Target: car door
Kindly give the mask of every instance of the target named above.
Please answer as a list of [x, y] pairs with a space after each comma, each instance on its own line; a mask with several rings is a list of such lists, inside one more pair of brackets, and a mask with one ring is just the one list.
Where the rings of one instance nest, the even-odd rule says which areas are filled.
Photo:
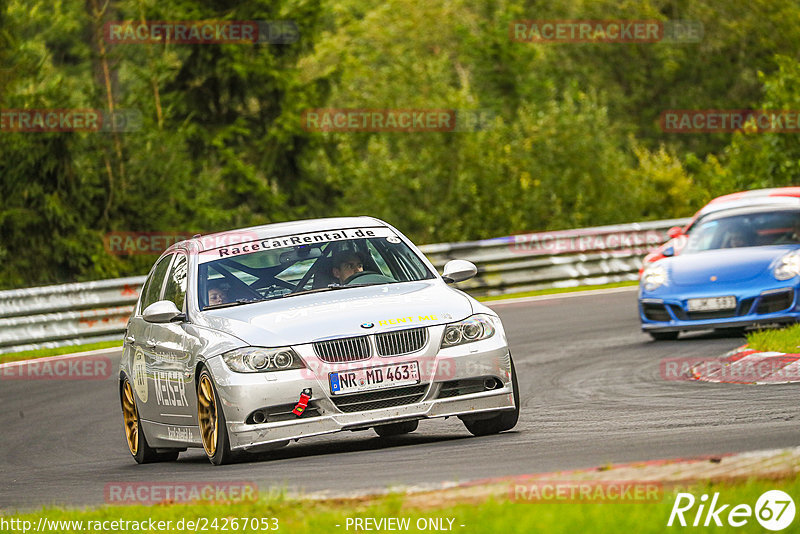
[[[185, 320], [173, 322], [151, 324], [149, 332], [149, 345], [151, 349], [149, 355], [152, 372], [154, 399], [158, 409], [157, 421], [171, 426], [171, 435], [188, 435], [189, 431], [184, 427], [196, 425], [196, 402], [194, 398], [194, 365], [190, 347], [195, 345], [189, 338], [185, 328]], [[186, 313], [186, 296], [188, 276], [188, 259], [186, 254], [179, 252], [175, 255], [165, 280], [163, 294], [160, 300], [171, 300], [182, 313]]]
[[158, 412], [156, 406], [153, 382], [152, 352], [154, 347], [151, 341], [152, 337], [151, 332], [152, 324], [144, 321], [142, 314], [147, 307], [161, 298], [165, 279], [174, 255], [170, 254], [160, 259], [153, 269], [143, 287], [139, 305], [130, 321], [124, 344], [129, 345], [133, 352], [131, 362], [132, 385], [138, 399], [137, 406], [141, 418], [145, 420], [156, 420]]

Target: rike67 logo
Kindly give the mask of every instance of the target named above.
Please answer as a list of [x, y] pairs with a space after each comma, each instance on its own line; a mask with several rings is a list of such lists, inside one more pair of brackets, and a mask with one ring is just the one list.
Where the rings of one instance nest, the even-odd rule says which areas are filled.
[[765, 529], [772, 531], [779, 531], [787, 528], [793, 522], [796, 512], [794, 500], [785, 492], [778, 490], [770, 490], [763, 493], [752, 508], [749, 504], [737, 504], [723, 503], [718, 492], [713, 494], [709, 503], [709, 495], [703, 493], [698, 500], [692, 493], [677, 493], [668, 521], [667, 526], [688, 526], [695, 527], [724, 526], [741, 527], [747, 524], [755, 517], [756, 521]]

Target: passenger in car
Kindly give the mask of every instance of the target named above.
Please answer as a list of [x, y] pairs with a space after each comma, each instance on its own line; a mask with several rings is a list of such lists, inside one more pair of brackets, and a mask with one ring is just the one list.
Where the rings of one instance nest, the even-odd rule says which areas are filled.
[[722, 248], [739, 248], [753, 245], [753, 238], [746, 230], [740, 227], [736, 227], [729, 230], [725, 236]]
[[800, 243], [800, 218], [795, 218], [793, 224], [792, 233], [782, 238], [775, 243], [779, 244], [790, 243], [795, 244]]

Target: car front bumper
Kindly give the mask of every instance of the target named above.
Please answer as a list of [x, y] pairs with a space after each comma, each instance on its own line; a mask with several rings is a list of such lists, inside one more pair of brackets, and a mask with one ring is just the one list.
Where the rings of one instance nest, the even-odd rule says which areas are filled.
[[[723, 288], [712, 292], [705, 289], [678, 297], [662, 294], [656, 296], [645, 293], [640, 293], [638, 304], [642, 330], [646, 332], [669, 332], [723, 328], [736, 328], [775, 324], [788, 324], [800, 321], [800, 306], [797, 288], [793, 285], [761, 290], [755, 288], [739, 289]], [[688, 299], [695, 298], [724, 297], [724, 296], [735, 296], [737, 305], [735, 309], [709, 312], [689, 312], [688, 307]]]
[[[262, 373], [237, 373], [230, 370], [219, 356], [205, 362], [214, 378], [224, 412], [232, 450], [253, 449], [272, 443], [346, 430], [357, 430], [398, 421], [454, 416], [469, 417], [514, 408], [510, 356], [504, 335], [499, 333], [494, 337], [481, 341], [443, 349], [432, 343], [420, 353], [390, 358], [374, 357], [368, 360], [346, 364], [329, 364], [319, 361], [310, 344], [293, 347], [307, 365], [307, 369]], [[328, 378], [330, 372], [398, 363], [417, 360], [420, 371], [420, 384], [339, 396], [332, 396]], [[290, 413], [303, 391], [308, 389], [312, 391], [308, 406], [301, 417]], [[253, 416], [257, 411], [266, 414], [266, 422], [254, 423]], [[356, 412], [353, 407], [342, 409], [342, 400], [355, 400]], [[492, 389], [479, 386], [487, 381], [495, 381]], [[431, 339], [442, 339], [436, 335], [432, 335]]]

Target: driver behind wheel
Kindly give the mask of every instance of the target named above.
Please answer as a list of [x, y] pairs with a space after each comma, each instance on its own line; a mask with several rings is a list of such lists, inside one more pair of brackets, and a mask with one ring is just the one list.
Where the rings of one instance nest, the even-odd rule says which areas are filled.
[[358, 253], [351, 251], [341, 251], [333, 255], [332, 262], [332, 274], [341, 284], [345, 284], [347, 280], [357, 273], [363, 272], [363, 261]]
[[227, 303], [230, 286], [227, 282], [223, 282], [218, 280], [213, 280], [208, 282], [209, 289], [208, 290], [208, 305], [213, 306]]

